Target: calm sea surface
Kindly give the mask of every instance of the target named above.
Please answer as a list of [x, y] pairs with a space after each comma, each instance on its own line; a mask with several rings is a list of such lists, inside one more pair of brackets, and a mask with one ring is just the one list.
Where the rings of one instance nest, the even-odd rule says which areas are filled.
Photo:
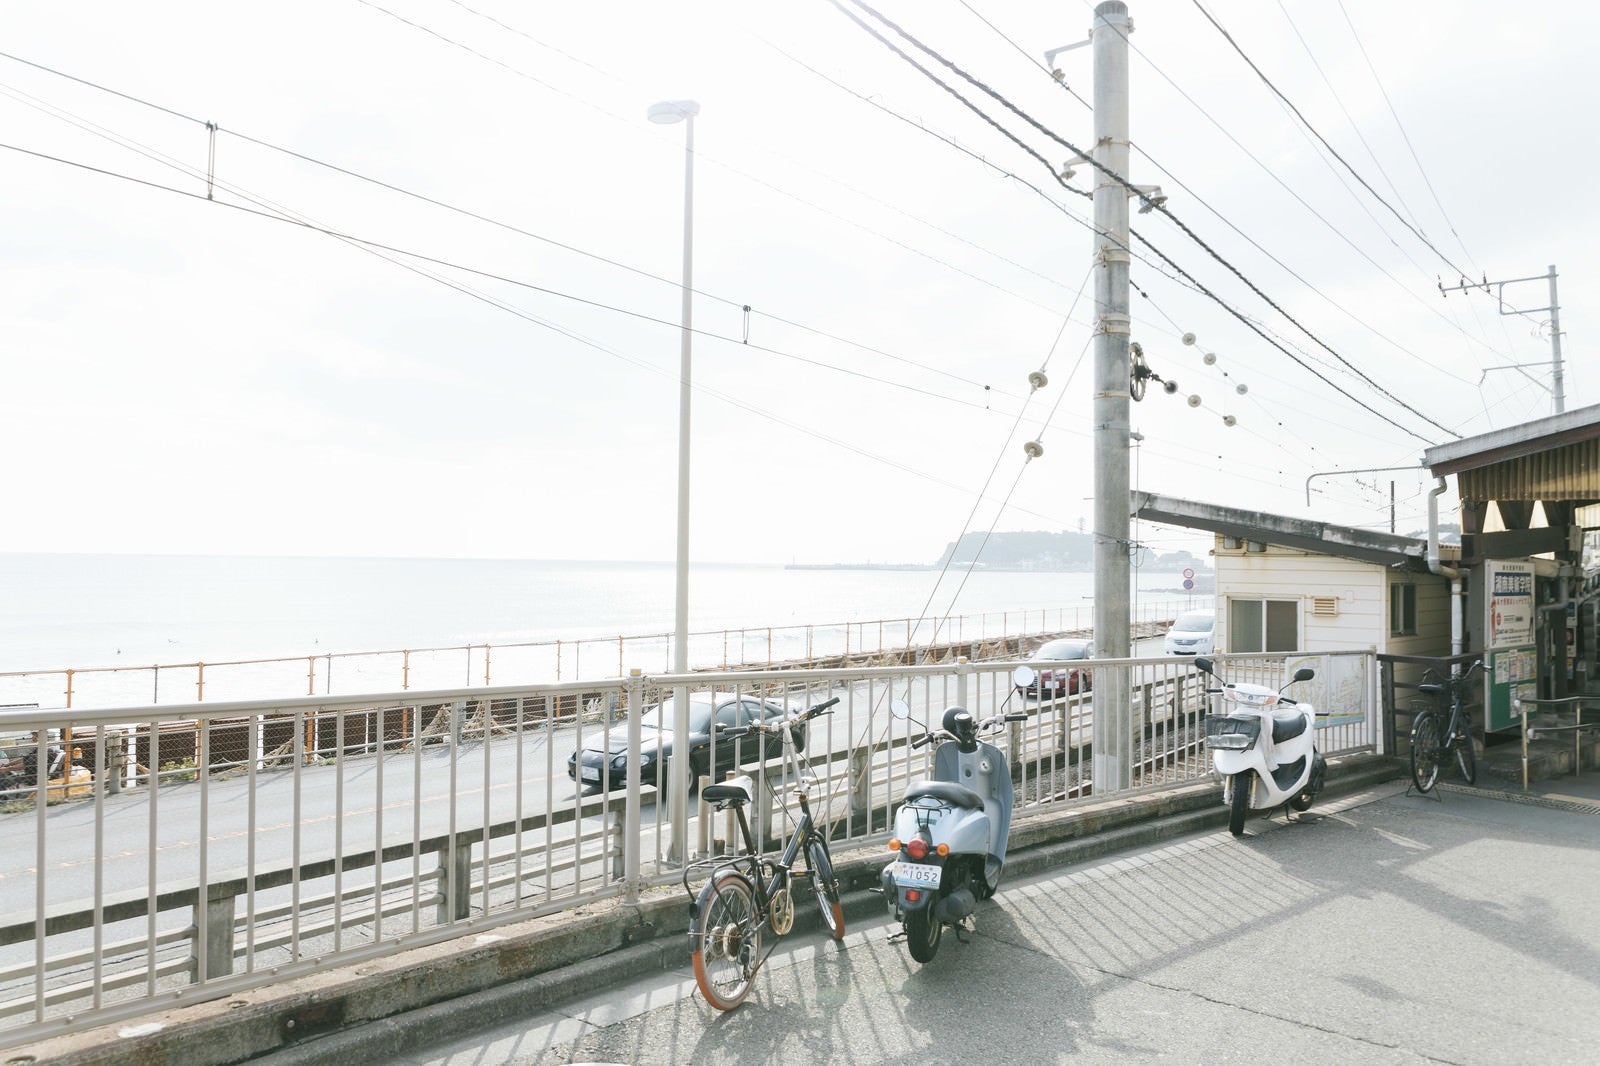
[[[0, 672], [143, 666], [418, 648], [669, 634], [673, 626], [674, 569], [671, 563], [639, 563], [410, 559], [0, 554]], [[883, 619], [930, 618], [949, 615], [1077, 611], [1090, 621], [1092, 573], [951, 572], [936, 588], [937, 571], [787, 570], [781, 566], [696, 564], [691, 570], [690, 629], [697, 633], [752, 627], [826, 626]], [[1183, 602], [1182, 575], [1138, 573], [1138, 602]], [[0, 701], [59, 705], [59, 699], [0, 689]], [[707, 638], [691, 648], [697, 660], [717, 654]], [[230, 699], [279, 692], [229, 692]], [[466, 676], [457, 670], [445, 682], [458, 685]]]

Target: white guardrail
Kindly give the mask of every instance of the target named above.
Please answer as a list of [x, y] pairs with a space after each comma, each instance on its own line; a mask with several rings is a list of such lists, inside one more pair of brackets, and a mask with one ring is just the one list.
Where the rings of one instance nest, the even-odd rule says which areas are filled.
[[[71, 728], [82, 771], [54, 781], [34, 778], [0, 795], [0, 1048], [215, 997], [610, 897], [627, 898], [678, 879], [682, 863], [710, 853], [725, 835], [696, 795], [690, 802], [683, 841], [676, 843], [659, 759], [643, 762], [643, 782], [632, 795], [618, 763], [603, 762], [601, 787], [578, 787], [568, 776], [568, 755], [601, 745], [608, 721], [625, 738], [628, 716], [646, 711], [681, 686], [799, 708], [838, 696], [836, 708], [811, 724], [807, 748], [825, 800], [815, 805], [839, 846], [881, 840], [895, 798], [927, 771], [932, 747], [912, 751], [907, 740], [922, 731], [889, 712], [890, 697], [908, 700], [916, 720], [935, 723], [946, 707], [960, 703], [979, 716], [1006, 704], [1027, 711], [997, 742], [1013, 759], [1018, 815], [1079, 801], [1089, 791], [1094, 691], [1129, 690], [1131, 788], [1157, 789], [1205, 777], [1203, 678], [1187, 659], [1171, 658], [1093, 662], [1092, 687], [1077, 694], [1041, 700], [1014, 691], [1012, 661], [806, 671], [770, 670], [288, 700], [0, 713], [0, 737]], [[1296, 694], [1316, 702], [1326, 754], [1374, 750], [1380, 735], [1371, 652], [1220, 657], [1230, 678], [1278, 683], [1297, 665], [1318, 669]], [[757, 805], [768, 827], [778, 824], [783, 792], [757, 753], [714, 738], [696, 756], [726, 764], [755, 755], [756, 764], [740, 764], [766, 784]], [[647, 716], [640, 719], [644, 749], [662, 740]]]

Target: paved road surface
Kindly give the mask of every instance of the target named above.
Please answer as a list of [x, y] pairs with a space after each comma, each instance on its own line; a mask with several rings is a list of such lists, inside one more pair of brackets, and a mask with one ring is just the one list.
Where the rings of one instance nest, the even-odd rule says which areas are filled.
[[1400, 783], [1348, 798], [1299, 823], [1253, 821], [1243, 841], [1219, 831], [1009, 885], [979, 911], [978, 932], [967, 945], [948, 937], [931, 965], [913, 963], [885, 920], [857, 921], [841, 947], [808, 932], [770, 960], [748, 1002], [734, 1013], [718, 1014], [698, 998], [687, 966], [637, 983], [444, 1046], [419, 1049], [399, 1061], [409, 1066], [563, 1062], [666, 1063], [940, 1063], [963, 1062], [1250, 1063], [1594, 1063], [1600, 1056], [1600, 790], [1590, 808], [1538, 806], [1452, 791], [1433, 799], [1406, 795]]

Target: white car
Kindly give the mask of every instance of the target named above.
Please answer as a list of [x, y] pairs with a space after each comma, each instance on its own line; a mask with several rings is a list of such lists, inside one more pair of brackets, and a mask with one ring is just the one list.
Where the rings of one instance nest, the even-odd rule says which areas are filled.
[[1212, 654], [1214, 650], [1215, 615], [1213, 611], [1186, 611], [1177, 618], [1166, 634], [1164, 647], [1165, 653], [1184, 655]]

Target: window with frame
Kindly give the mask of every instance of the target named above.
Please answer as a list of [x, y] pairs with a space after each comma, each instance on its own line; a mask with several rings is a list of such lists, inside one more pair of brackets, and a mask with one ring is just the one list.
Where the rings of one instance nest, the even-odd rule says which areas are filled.
[[1416, 585], [1409, 583], [1390, 585], [1390, 620], [1389, 631], [1391, 636], [1411, 636], [1417, 634]]
[[1294, 651], [1299, 650], [1300, 644], [1299, 626], [1300, 604], [1297, 600], [1244, 599], [1229, 599], [1229, 636], [1228, 651], [1236, 653]]

